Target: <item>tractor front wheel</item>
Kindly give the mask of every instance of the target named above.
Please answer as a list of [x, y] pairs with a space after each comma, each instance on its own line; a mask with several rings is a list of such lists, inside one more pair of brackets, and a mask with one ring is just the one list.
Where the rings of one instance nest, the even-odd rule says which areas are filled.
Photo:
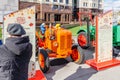
[[89, 47], [87, 43], [87, 36], [85, 32], [80, 32], [78, 36], [78, 40], [77, 38], [79, 46], [84, 49], [87, 49]]
[[84, 59], [84, 54], [82, 52], [82, 48], [81, 50], [80, 46], [76, 45], [73, 45], [72, 48], [72, 52], [71, 57], [74, 62], [78, 64], [83, 63]]
[[42, 48], [38, 54], [38, 61], [40, 68], [42, 71], [43, 72], [45, 73], [49, 70], [50, 66], [49, 62], [48, 53], [43, 49]]

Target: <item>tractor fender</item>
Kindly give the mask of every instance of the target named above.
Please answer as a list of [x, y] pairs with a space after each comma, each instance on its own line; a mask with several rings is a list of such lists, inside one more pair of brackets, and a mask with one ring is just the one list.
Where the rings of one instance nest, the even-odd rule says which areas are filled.
[[79, 34], [81, 32], [86, 32], [87, 34], [87, 27], [86, 26], [82, 26], [78, 29], [80, 30], [76, 33]]
[[84, 32], [87, 33], [87, 30], [83, 30], [81, 29], [76, 33], [79, 34], [80, 32]]
[[[86, 26], [84, 27], [80, 27], [79, 31], [76, 33], [79, 34], [81, 32], [85, 32], [87, 35], [87, 30]], [[92, 26], [90, 26], [90, 34], [92, 35], [93, 33], [93, 36], [95, 32], [95, 28]]]

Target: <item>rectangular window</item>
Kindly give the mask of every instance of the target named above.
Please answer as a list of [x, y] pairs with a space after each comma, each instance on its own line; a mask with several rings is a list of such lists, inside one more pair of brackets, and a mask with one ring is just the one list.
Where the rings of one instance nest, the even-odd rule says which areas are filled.
[[46, 16], [47, 16], [45, 12], [44, 17], [44, 21], [46, 21]]
[[87, 4], [84, 2], [83, 5], [84, 6]]
[[69, 4], [69, 0], [66, 0], [66, 4]]
[[46, 0], [46, 2], [49, 2], [49, 0]]
[[64, 6], [60, 5], [60, 9], [64, 9]]
[[59, 0], [59, 2], [63, 3], [63, 0]]
[[35, 13], [36, 17], [35, 15], [36, 18], [34, 19], [38, 20], [38, 13]]
[[69, 20], [69, 13], [68, 15], [68, 22]]
[[61, 14], [54, 14], [54, 20], [57, 21], [61, 21]]
[[55, 2], [57, 2], [57, 0], [52, 0]]
[[32, 2], [37, 2], [37, 0], [33, 0]]
[[99, 8], [102, 8], [102, 6], [103, 5], [99, 4]]
[[53, 5], [53, 9], [58, 9], [58, 5]]
[[65, 9], [70, 9], [69, 6], [65, 6]]
[[88, 5], [87, 1], [86, 3], [85, 1], [83, 4], [84, 7], [87, 7]]
[[102, 0], [98, 0], [99, 3], [103, 1]]
[[93, 7], [97, 6], [95, 5], [97, 4], [93, 3]]
[[65, 21], [67, 21], [67, 14], [65, 14]]
[[86, 8], [88, 4], [89, 3], [86, 3]]
[[50, 12], [48, 15], [48, 21], [50, 21]]

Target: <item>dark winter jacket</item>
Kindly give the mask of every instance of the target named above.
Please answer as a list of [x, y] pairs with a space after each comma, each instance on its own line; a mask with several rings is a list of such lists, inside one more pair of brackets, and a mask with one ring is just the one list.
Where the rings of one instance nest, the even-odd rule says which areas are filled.
[[32, 46], [30, 42], [29, 44], [29, 38], [27, 35], [26, 37], [12, 38], [14, 37], [10, 38], [12, 37], [6, 39], [6, 41], [4, 45], [0, 46], [0, 80], [27, 80], [28, 76], [28, 66], [32, 53]]

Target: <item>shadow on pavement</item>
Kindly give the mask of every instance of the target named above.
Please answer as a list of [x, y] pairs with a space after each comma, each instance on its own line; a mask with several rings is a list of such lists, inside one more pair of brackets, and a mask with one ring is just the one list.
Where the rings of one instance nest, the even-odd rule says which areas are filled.
[[91, 47], [87, 49], [82, 49], [85, 57], [84, 60], [84, 64], [86, 60], [93, 59], [94, 58], [93, 54], [94, 56], [95, 51], [93, 47]]
[[93, 74], [97, 73], [97, 71], [91, 68], [81, 68], [81, 66], [76, 70], [77, 71], [65, 79], [63, 80], [88, 80]]
[[55, 74], [56, 71], [64, 67], [65, 65], [66, 67], [66, 64], [70, 61], [65, 60], [67, 59], [61, 58], [59, 59], [54, 59], [50, 61], [50, 70], [46, 73], [45, 74], [45, 75], [47, 79], [48, 80], [54, 80], [52, 79]]
[[[51, 64], [50, 69], [46, 74], [45, 72], [45, 75], [47, 79], [48, 80], [56, 80], [54, 78], [56, 75], [56, 73], [58, 77], [58, 73], [55, 72], [62, 70], [63, 68], [64, 67], [69, 65], [69, 62], [71, 62], [71, 58], [66, 59], [62, 58], [60, 59], [52, 59], [50, 62], [50, 66]], [[77, 68], [78, 69], [74, 71], [77, 71], [64, 79], [65, 80], [88, 80], [91, 76], [97, 72], [98, 71], [91, 69], [93, 68], [81, 68], [81, 66]], [[84, 62], [89, 59], [92, 59], [93, 58], [94, 48], [90, 48], [86, 50], [84, 49], [82, 49], [84, 54], [85, 54], [85, 57]], [[72, 64], [75, 66], [78, 66], [74, 64]], [[67, 67], [66, 69], [68, 69]], [[61, 72], [60, 74], [62, 74]], [[59, 78], [58, 80], [60, 80]], [[88, 76], [85, 76], [86, 75]]]
[[62, 65], [68, 63], [68, 61], [66, 59], [62, 58], [58, 59], [55, 59], [50, 61], [50, 65], [53, 66], [57, 66]]

